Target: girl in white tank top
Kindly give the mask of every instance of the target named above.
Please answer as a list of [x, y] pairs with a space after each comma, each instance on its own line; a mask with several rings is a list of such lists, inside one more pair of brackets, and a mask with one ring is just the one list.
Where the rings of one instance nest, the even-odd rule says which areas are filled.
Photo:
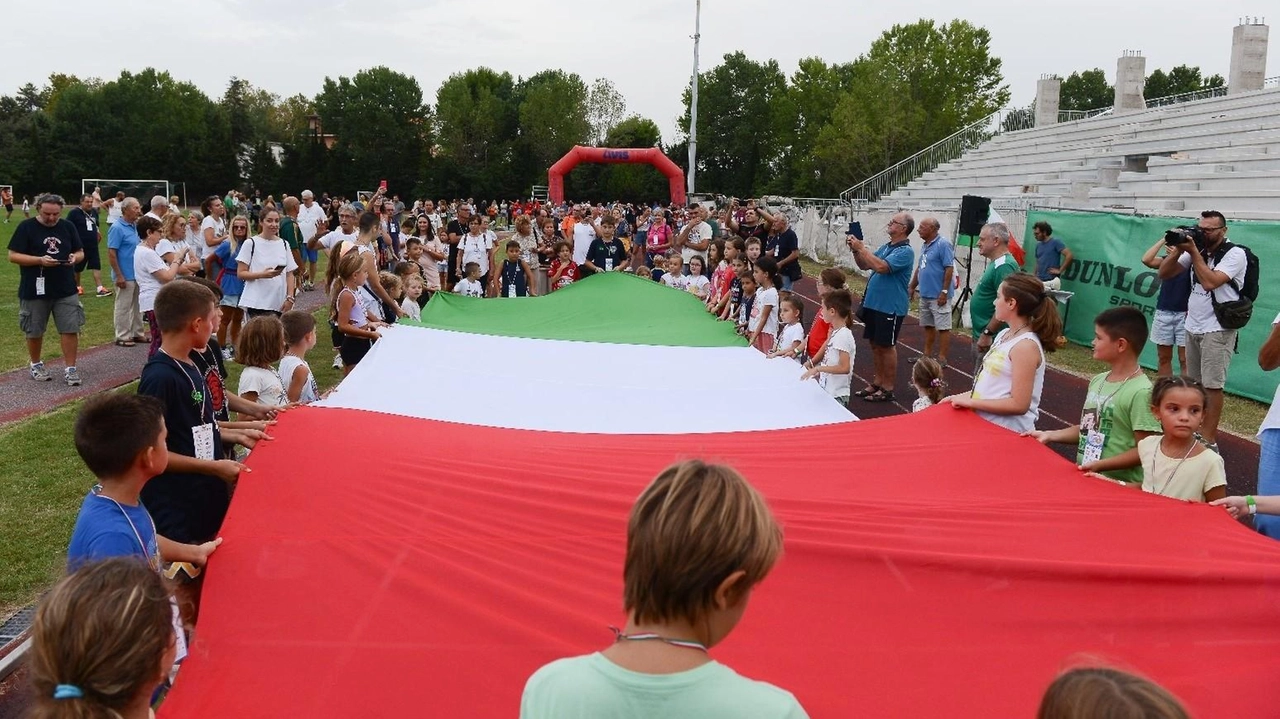
[[1062, 324], [1054, 300], [1048, 295], [1042, 282], [1030, 274], [1018, 272], [1007, 277], [997, 291], [994, 317], [1006, 323], [1008, 327], [997, 334], [985, 356], [970, 393], [955, 395], [944, 400], [959, 408], [973, 409], [983, 419], [1016, 432], [1028, 432], [1035, 428], [1045, 371], [1045, 351], [1055, 351], [1062, 341]]

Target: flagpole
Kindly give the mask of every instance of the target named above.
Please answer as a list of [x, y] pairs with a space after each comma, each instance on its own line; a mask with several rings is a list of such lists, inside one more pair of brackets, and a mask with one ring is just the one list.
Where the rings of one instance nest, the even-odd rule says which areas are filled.
[[699, 69], [700, 15], [701, 0], [695, 0], [695, 15], [694, 58], [691, 89], [690, 118], [688, 150], [689, 157], [687, 179], [687, 192], [691, 194], [695, 192], [697, 132]]

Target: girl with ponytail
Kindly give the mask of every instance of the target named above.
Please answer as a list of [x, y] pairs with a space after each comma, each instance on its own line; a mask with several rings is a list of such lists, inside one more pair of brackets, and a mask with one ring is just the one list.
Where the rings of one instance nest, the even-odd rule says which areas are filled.
[[32, 649], [29, 663], [35, 700], [28, 716], [34, 719], [146, 719], [152, 715], [150, 704], [153, 693], [169, 676], [177, 651], [173, 610], [169, 592], [158, 573], [137, 557], [121, 557], [86, 565], [59, 581], [41, 602], [32, 629]]
[[750, 343], [766, 355], [772, 351], [777, 334], [779, 297], [776, 287], [781, 284], [777, 263], [771, 256], [761, 256], [756, 262], [754, 277], [758, 285], [748, 326], [750, 333], [749, 337]]
[[1064, 343], [1061, 320], [1054, 299], [1049, 296], [1042, 282], [1032, 275], [1019, 272], [1007, 276], [998, 289], [994, 305], [994, 316], [1008, 326], [997, 334], [984, 358], [971, 393], [954, 395], [943, 400], [958, 408], [973, 409], [984, 419], [1017, 432], [1034, 430], [1045, 372], [1045, 351], [1054, 351]]

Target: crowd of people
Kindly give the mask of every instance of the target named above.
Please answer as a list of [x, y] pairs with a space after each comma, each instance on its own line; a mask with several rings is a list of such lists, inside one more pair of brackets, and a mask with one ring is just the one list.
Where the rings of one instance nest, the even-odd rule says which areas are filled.
[[[20, 317], [35, 380], [50, 379], [39, 358], [50, 315], [61, 338], [68, 386], [81, 383], [74, 361], [83, 314], [81, 272], [92, 272], [99, 297], [114, 297], [115, 343], [150, 345], [137, 394], [104, 393], [85, 402], [76, 424], [75, 447], [98, 482], [85, 498], [68, 551], [71, 573], [44, 602], [39, 619], [35, 679], [42, 703], [95, 702], [125, 717], [142, 707], [185, 653], [185, 639], [197, 615], [202, 568], [221, 543], [218, 534], [246, 453], [266, 438], [277, 412], [321, 397], [305, 355], [319, 342], [315, 316], [292, 307], [303, 292], [326, 292], [335, 364], [350, 372], [389, 324], [415, 318], [436, 291], [493, 299], [557, 292], [596, 273], [623, 272], [694, 296], [772, 361], [795, 362], [802, 381], [814, 380], [839, 403], [895, 401], [898, 334], [915, 298], [926, 352], [912, 363], [913, 411], [944, 403], [1041, 442], [1076, 445], [1078, 465], [1092, 476], [1169, 497], [1223, 505], [1231, 515], [1280, 513], [1280, 496], [1226, 497], [1225, 470], [1214, 441], [1235, 330], [1220, 325], [1214, 306], [1240, 297], [1245, 262], [1225, 240], [1225, 219], [1210, 211], [1200, 219], [1205, 243], [1157, 244], [1144, 260], [1164, 277], [1160, 312], [1185, 313], [1186, 377], [1162, 370], [1182, 336], [1169, 316], [1158, 314], [1153, 327], [1138, 309], [1117, 306], [1095, 317], [1094, 357], [1109, 368], [1091, 379], [1078, 425], [1055, 431], [1036, 430], [1048, 354], [1064, 342], [1052, 284], [1073, 259], [1048, 226], [1037, 226], [1037, 272], [1022, 272], [1009, 255], [1010, 229], [1000, 222], [983, 226], [976, 248], [988, 261], [972, 297], [972, 389], [945, 394], [957, 281], [954, 249], [935, 218], [896, 214], [885, 229], [889, 241], [875, 248], [853, 235], [847, 241], [856, 265], [870, 276], [858, 303], [843, 271], [829, 267], [817, 279], [820, 308], [809, 321], [792, 284], [800, 279], [799, 242], [786, 216], [755, 202], [731, 201], [717, 213], [703, 207], [418, 201], [409, 206], [381, 191], [353, 202], [306, 191], [279, 201], [211, 197], [184, 215], [168, 197], [151, 197], [147, 214], [136, 198], [84, 196], [66, 221], [56, 194], [37, 197], [36, 216], [17, 226], [9, 259], [21, 266]], [[644, 674], [708, 677], [688, 706], [742, 706], [760, 715], [805, 716], [794, 697], [716, 666], [705, 652], [731, 631], [752, 588], [767, 575], [780, 550], [780, 533], [763, 499], [734, 470], [691, 461], [664, 471], [637, 501], [629, 529], [625, 577], [628, 624], [604, 653], [553, 663], [529, 679], [521, 713], [527, 717], [611, 714], [638, 685], [602, 685], [584, 693], [604, 662]], [[67, 633], [136, 632], [127, 661], [108, 674], [90, 658], [66, 656]], [[130, 583], [141, 588], [136, 613], [104, 618], [86, 592], [108, 596]], [[739, 507], [729, 514], [752, 519], [732, 526], [684, 526], [706, 502]], [[855, 328], [870, 347], [873, 369], [868, 385], [854, 391]], [[1264, 473], [1280, 467], [1280, 417], [1264, 422]], [[1137, 362], [1152, 332], [1162, 351], [1161, 376], [1153, 385]], [[100, 281], [98, 208], [108, 208], [107, 254], [113, 287]], [[1260, 360], [1268, 368], [1280, 365], [1279, 319]], [[680, 591], [666, 577], [705, 571], [717, 573]], [[1045, 699], [1047, 706], [1090, 683], [1076, 676]], [[227, 359], [244, 365], [236, 392], [225, 386]], [[178, 607], [162, 632], [150, 606]], [[1096, 687], [1145, 687], [1094, 674]], [[678, 558], [704, 557], [730, 551], [716, 562], [682, 566]], [[1174, 708], [1173, 698], [1146, 687], [1144, 695]], [[78, 642], [87, 651], [107, 651], [114, 643]], [[1270, 474], [1260, 493], [1280, 494]], [[913, 231], [924, 241], [918, 254], [909, 243]], [[131, 556], [147, 570], [114, 559]], [[319, 253], [329, 255], [321, 278]]]

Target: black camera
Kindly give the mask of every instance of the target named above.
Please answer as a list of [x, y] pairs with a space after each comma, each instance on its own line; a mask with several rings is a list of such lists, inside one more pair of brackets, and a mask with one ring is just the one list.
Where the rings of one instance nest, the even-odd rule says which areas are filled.
[[1206, 238], [1203, 230], [1197, 226], [1179, 226], [1166, 231], [1164, 238], [1165, 244], [1171, 247], [1183, 245], [1189, 242], [1193, 243], [1197, 249], [1201, 250], [1205, 247]]

